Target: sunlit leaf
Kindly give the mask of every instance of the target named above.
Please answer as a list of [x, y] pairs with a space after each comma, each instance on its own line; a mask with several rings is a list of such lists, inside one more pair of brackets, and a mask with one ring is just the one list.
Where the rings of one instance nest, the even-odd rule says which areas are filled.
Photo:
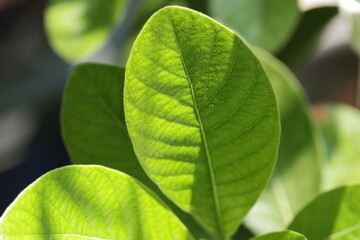
[[[258, 234], [263, 234], [268, 232], [284, 230], [293, 218], [295, 213], [299, 211], [305, 204], [311, 200], [319, 193], [321, 176], [320, 171], [320, 161], [323, 154], [323, 150], [319, 145], [319, 137], [309, 116], [308, 104], [304, 93], [299, 83], [295, 77], [286, 66], [266, 52], [257, 49], [256, 54], [262, 63], [268, 75], [275, 92], [280, 112], [281, 122], [281, 137], [278, 161], [273, 175], [270, 184], [254, 207], [250, 212], [247, 218], [247, 225], [253, 231]], [[306, 177], [303, 176], [306, 171]]]
[[288, 40], [296, 27], [300, 14], [298, 9], [297, 0], [209, 0], [209, 7], [210, 15], [223, 23], [227, 26], [235, 30], [248, 41], [252, 44], [272, 52], [277, 52]]
[[321, 195], [312, 202], [296, 216], [294, 220], [289, 227], [289, 229], [300, 232], [309, 239], [314, 240], [345, 240], [360, 239], [360, 185], [352, 185], [354, 186], [342, 187], [328, 192]]
[[305, 237], [300, 234], [290, 231], [285, 231], [281, 232], [277, 232], [271, 233], [253, 238], [249, 240], [307, 240]]
[[124, 68], [113, 66], [100, 64], [88, 63], [79, 65], [74, 69], [68, 81], [64, 94], [62, 108], [62, 130], [64, 141], [72, 161], [76, 164], [97, 164], [116, 169], [121, 171], [135, 178], [156, 192], [172, 209], [181, 219], [196, 235], [203, 236], [204, 234], [196, 223], [188, 216], [166, 199], [156, 186], [145, 173], [138, 161], [134, 153], [131, 141], [128, 135], [125, 123], [123, 108], [123, 89], [125, 73]]
[[117, 171], [97, 166], [71, 166], [58, 169], [44, 175], [22, 192], [12, 205], [8, 208], [0, 220], [0, 239], [7, 240], [41, 240], [45, 239], [62, 240], [77, 240], [92, 239], [96, 240], [119, 239], [189, 239], [188, 231], [171, 211], [148, 189], [129, 176]]
[[189, 212], [211, 231], [216, 232], [221, 239], [234, 233], [247, 212], [255, 202], [268, 181], [276, 159], [279, 136], [279, 118], [275, 98], [269, 81], [259, 62], [246, 45], [232, 32], [204, 15], [188, 9], [177, 7], [167, 7], [156, 13], [143, 28], [135, 43], [127, 66], [124, 99], [126, 121], [136, 154], [145, 170], [164, 192], [168, 196], [183, 209]]
[[345, 184], [354, 183], [360, 183], [360, 114], [359, 110], [350, 106], [343, 104], [331, 104], [316, 108], [319, 115], [319, 122], [326, 145], [327, 161], [323, 169], [323, 189], [328, 190]]
[[53, 48], [58, 54], [69, 62], [73, 62], [85, 58], [99, 49], [109, 38], [114, 28], [118, 25], [124, 14], [128, 0], [107, 0], [106, 2], [95, 0], [50, 0], [45, 13], [45, 26], [49, 41]]

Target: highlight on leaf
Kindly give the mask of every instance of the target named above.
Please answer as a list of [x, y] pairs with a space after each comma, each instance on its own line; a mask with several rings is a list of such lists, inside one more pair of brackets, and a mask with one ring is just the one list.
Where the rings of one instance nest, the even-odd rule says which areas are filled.
[[154, 14], [145, 25], [134, 44], [126, 69], [124, 100], [126, 122], [136, 155], [145, 171], [167, 196], [183, 209], [191, 214], [210, 231], [222, 239], [233, 234], [266, 185], [276, 160], [279, 137], [279, 117], [275, 98], [268, 78], [259, 61], [245, 43], [235, 34], [228, 29], [204, 15], [191, 10], [179, 7], [166, 7]]

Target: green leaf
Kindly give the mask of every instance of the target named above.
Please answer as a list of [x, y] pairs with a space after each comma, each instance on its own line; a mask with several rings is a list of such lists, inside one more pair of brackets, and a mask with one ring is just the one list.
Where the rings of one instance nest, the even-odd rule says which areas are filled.
[[295, 232], [289, 231], [284, 231], [282, 232], [277, 232], [271, 233], [253, 238], [250, 240], [308, 240], [303, 236]]
[[[270, 184], [249, 214], [246, 222], [248, 227], [254, 232], [258, 234], [263, 234], [268, 232], [284, 230], [293, 218], [296, 213], [300, 210], [319, 193], [321, 177], [320, 161], [324, 154], [319, 144], [320, 137], [314, 129], [314, 124], [310, 118], [307, 100], [301, 86], [295, 77], [286, 66], [274, 57], [263, 51], [256, 49], [256, 55], [261, 61], [268, 75], [275, 92], [280, 112], [281, 122], [281, 137], [278, 161], [273, 175]], [[306, 178], [304, 178], [304, 171], [306, 171]]]
[[189, 228], [194, 233], [200, 237], [204, 237], [204, 234], [196, 223], [167, 199], [145, 173], [138, 161], [133, 150], [132, 144], [128, 135], [125, 123], [123, 108], [123, 92], [125, 72], [123, 68], [109, 65], [88, 63], [77, 65], [74, 69], [67, 83], [64, 93], [61, 118], [62, 132], [65, 144], [72, 161], [76, 164], [97, 164], [116, 169], [130, 175], [138, 180], [157, 193], [165, 202]]
[[210, 15], [223, 23], [227, 26], [235, 30], [248, 41], [252, 44], [272, 52], [277, 52], [288, 40], [295, 29], [300, 15], [299, 13], [297, 0], [215, 0], [209, 0], [209, 7]]
[[119, 21], [123, 18], [128, 0], [109, 0], [105, 2], [96, 0], [50, 0], [45, 12], [45, 26], [49, 41], [55, 51], [63, 58], [70, 62], [74, 62], [83, 59], [98, 50], [105, 42], [109, 37], [113, 30], [119, 23]]
[[70, 239], [75, 240], [95, 239], [99, 240], [114, 239], [186, 239], [190, 238], [188, 231], [171, 211], [148, 189], [132, 178], [120, 172], [99, 166], [71, 166], [55, 170], [43, 176], [21, 193], [15, 201], [6, 211], [0, 220], [0, 238], [6, 240], [15, 240]]
[[147, 173], [170, 198], [183, 209], [189, 212], [211, 231], [216, 232], [222, 239], [234, 233], [245, 215], [254, 203], [265, 186], [270, 176], [276, 159], [279, 136], [279, 118], [274, 95], [266, 75], [257, 59], [243, 42], [231, 31], [207, 17], [189, 9], [177, 7], [167, 7], [156, 13], [146, 24], [135, 42], [127, 67], [124, 95], [124, 101], [126, 121], [136, 154]]
[[72, 161], [77, 164], [99, 164], [122, 171], [134, 177], [142, 182], [147, 183], [149, 180], [139, 164], [134, 152], [126, 127], [123, 106], [123, 92], [125, 72], [124, 68], [108, 65], [89, 63], [76, 66], [68, 80], [67, 85], [64, 92], [61, 117], [63, 138]]
[[341, 240], [360, 239], [360, 185], [354, 185], [352, 186], [342, 187], [323, 194], [317, 198], [307, 206], [295, 217], [294, 221], [290, 224], [289, 229], [300, 232], [305, 235], [308, 239], [315, 240], [333, 240], [331, 239]]
[[319, 125], [320, 125], [326, 145], [327, 151], [327, 163], [324, 167], [322, 188], [328, 190], [345, 184], [354, 183], [360, 183], [360, 164], [359, 160], [360, 152], [360, 114], [359, 110], [350, 106], [343, 104], [329, 104], [331, 105], [326, 105], [319, 109], [320, 113]]

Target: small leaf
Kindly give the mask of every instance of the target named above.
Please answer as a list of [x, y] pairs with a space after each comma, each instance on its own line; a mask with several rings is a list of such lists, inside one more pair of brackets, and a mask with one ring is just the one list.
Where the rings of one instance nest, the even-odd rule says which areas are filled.
[[80, 240], [89, 239], [105, 240], [110, 239], [116, 240], [121, 239], [186, 239], [190, 238], [188, 231], [171, 211], [148, 189], [132, 178], [120, 172], [99, 166], [71, 166], [58, 169], [44, 175], [22, 192], [15, 201], [6, 211], [0, 220], [0, 238], [6, 240], [76, 239]]
[[[321, 176], [320, 163], [323, 154], [323, 150], [319, 145], [320, 137], [314, 129], [314, 124], [310, 118], [307, 100], [305, 95], [299, 83], [295, 77], [287, 67], [273, 56], [256, 48], [256, 55], [261, 61], [268, 75], [274, 89], [277, 99], [280, 112], [281, 122], [281, 137], [278, 161], [270, 183], [268, 187], [247, 217], [246, 224], [251, 230], [258, 234], [264, 234], [273, 231], [277, 231], [284, 230], [291, 221], [296, 213], [300, 210], [319, 193]], [[304, 178], [304, 171], [306, 171], [306, 178]]]
[[285, 231], [281, 232], [277, 232], [271, 233], [253, 238], [249, 240], [308, 240], [303, 236], [295, 232], [289, 231]]
[[107, 0], [105, 4], [103, 1], [93, 0], [50, 0], [45, 12], [45, 24], [46, 30], [50, 43], [56, 52], [63, 58], [70, 62], [74, 62], [82, 59], [97, 51], [103, 45], [119, 22], [123, 17], [128, 0]]
[[136, 154], [145, 170], [167, 196], [182, 208], [189, 212], [211, 231], [217, 233], [219, 238], [223, 239], [234, 233], [247, 212], [255, 202], [270, 177], [276, 159], [279, 136], [279, 118], [274, 95], [266, 75], [257, 59], [243, 42], [232, 32], [204, 15], [188, 9], [177, 7], [167, 7], [154, 14], [144, 27], [135, 43], [127, 66], [124, 96], [125, 115], [128, 128]]
[[339, 240], [360, 239], [360, 185], [352, 185], [354, 186], [341, 187], [321, 195], [308, 205], [298, 214], [290, 225], [289, 229], [300, 232], [305, 235], [308, 239], [315, 240], [330, 240], [334, 239]]
[[272, 52], [277, 52], [288, 41], [296, 26], [300, 15], [299, 13], [297, 0], [215, 0], [210, 0], [209, 5], [210, 15], [222, 22], [227, 26], [235, 30], [248, 41], [252, 44]]
[[356, 183], [360, 183], [360, 163], [359, 159], [360, 153], [360, 114], [359, 110], [350, 106], [343, 104], [329, 104], [316, 109], [320, 112], [319, 123], [325, 140], [327, 151], [327, 161], [323, 171], [323, 189], [328, 190], [345, 184]]

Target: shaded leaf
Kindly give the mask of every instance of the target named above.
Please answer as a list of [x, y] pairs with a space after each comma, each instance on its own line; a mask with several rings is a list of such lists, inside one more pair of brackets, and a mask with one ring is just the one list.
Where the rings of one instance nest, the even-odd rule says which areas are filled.
[[321, 33], [324, 28], [329, 22], [338, 12], [338, 7], [323, 7], [311, 9], [303, 13], [301, 17], [301, 20], [296, 30], [288, 42], [278, 55], [279, 59], [285, 63], [292, 68], [298, 66], [307, 57], [311, 54], [311, 50], [316, 46], [316, 41], [318, 37]]
[[316, 109], [319, 111], [319, 122], [323, 135], [327, 151], [327, 162], [323, 169], [323, 181], [322, 188], [328, 190], [345, 184], [354, 183], [360, 183], [360, 113], [358, 109], [344, 104], [329, 104]]
[[245, 215], [254, 203], [265, 186], [271, 173], [276, 159], [279, 136], [279, 119], [274, 95], [266, 75], [257, 59], [248, 48], [234, 33], [207, 17], [194, 11], [178, 7], [167, 7], [156, 13], [143, 28], [135, 43], [127, 66], [124, 99], [126, 121], [136, 154], [145, 170], [167, 196], [182, 208], [189, 212], [211, 231], [216, 232], [219, 238], [224, 238], [234, 233]]
[[66, 239], [95, 239], [100, 240], [111, 239], [115, 240], [126, 239], [186, 239], [190, 238], [188, 231], [171, 211], [148, 189], [129, 176], [117, 171], [98, 166], [71, 166], [58, 169], [44, 175], [22, 192], [12, 205], [8, 208], [0, 220], [0, 238], [5, 240]]
[[[263, 234], [268, 232], [284, 230], [293, 218], [295, 214], [319, 193], [321, 177], [320, 171], [320, 162], [323, 155], [323, 149], [319, 146], [320, 137], [314, 129], [314, 124], [310, 118], [307, 100], [302, 88], [296, 78], [287, 67], [274, 57], [258, 48], [255, 53], [262, 63], [268, 75], [275, 92], [280, 112], [281, 122], [281, 137], [278, 161], [273, 175], [270, 184], [254, 207], [250, 212], [247, 218], [247, 226], [257, 234]], [[306, 178], [304, 178], [304, 172], [306, 172]]]
[[118, 25], [124, 14], [128, 0], [108, 0], [105, 5], [103, 1], [93, 0], [50, 0], [45, 12], [45, 26], [49, 41], [55, 51], [63, 58], [70, 62], [75, 62], [88, 56], [98, 50], [108, 39], [114, 28]]
[[249, 43], [267, 50], [271, 52], [276, 52], [282, 48], [288, 40], [296, 27], [300, 14], [298, 9], [297, 0], [213, 0], [209, 0], [209, 11], [211, 16], [225, 24], [227, 26], [235, 30], [249, 42]]
[[289, 229], [300, 232], [305, 235], [308, 239], [315, 240], [333, 240], [331, 239], [341, 240], [360, 239], [360, 185], [352, 185], [354, 186], [341, 187], [321, 195], [308, 205], [298, 214], [290, 225]]
[[62, 131], [64, 140], [68, 151], [73, 162], [77, 164], [99, 164], [125, 172], [141, 181], [147, 182], [148, 178], [140, 166], [134, 153], [130, 139], [127, 132], [124, 116], [123, 103], [123, 91], [125, 70], [123, 68], [109, 65], [88, 63], [79, 65], [74, 69], [68, 81], [64, 94], [62, 108]]
[[271, 233], [253, 238], [250, 240], [307, 240], [305, 237], [300, 234], [290, 231], [284, 231], [282, 232], [277, 232]]

